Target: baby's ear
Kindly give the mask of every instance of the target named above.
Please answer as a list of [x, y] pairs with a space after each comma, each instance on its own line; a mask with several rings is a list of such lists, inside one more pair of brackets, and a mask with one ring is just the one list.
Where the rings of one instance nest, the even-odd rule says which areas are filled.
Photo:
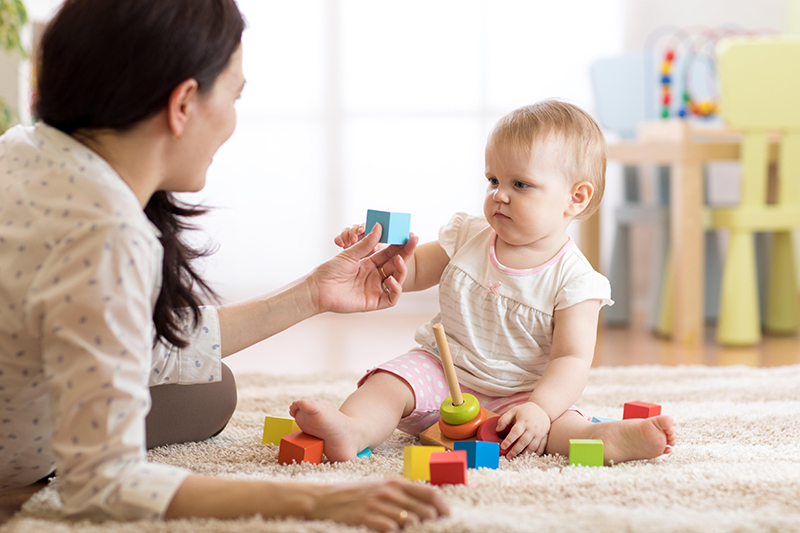
[[582, 181], [573, 185], [570, 194], [569, 204], [565, 213], [567, 216], [576, 217], [585, 210], [592, 198], [594, 193], [594, 188], [592, 184], [586, 181]]

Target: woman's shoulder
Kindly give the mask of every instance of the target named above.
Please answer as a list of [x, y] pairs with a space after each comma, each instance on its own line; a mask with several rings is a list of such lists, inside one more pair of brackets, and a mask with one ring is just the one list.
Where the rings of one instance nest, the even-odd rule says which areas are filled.
[[[158, 248], [158, 233], [147, 218], [134, 194], [108, 164], [93, 152], [70, 137], [52, 128], [38, 126], [21, 128], [2, 138], [4, 158], [0, 162], [0, 187], [3, 191], [0, 197], [0, 237], [6, 228], [14, 233], [4, 235], [5, 241], [46, 254], [67, 247], [72, 243], [83, 246], [96, 241], [98, 246], [110, 245], [125, 240], [143, 247]], [[36, 260], [44, 262], [44, 256]]]

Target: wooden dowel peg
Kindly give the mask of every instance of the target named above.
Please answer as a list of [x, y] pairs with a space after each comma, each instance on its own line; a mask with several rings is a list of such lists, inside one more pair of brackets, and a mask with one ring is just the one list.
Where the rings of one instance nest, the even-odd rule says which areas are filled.
[[454, 365], [444, 329], [442, 324], [438, 323], [432, 326], [437, 345], [438, 350], [441, 358], [445, 375], [451, 395], [453, 406], [461, 406], [464, 402], [456, 374]]

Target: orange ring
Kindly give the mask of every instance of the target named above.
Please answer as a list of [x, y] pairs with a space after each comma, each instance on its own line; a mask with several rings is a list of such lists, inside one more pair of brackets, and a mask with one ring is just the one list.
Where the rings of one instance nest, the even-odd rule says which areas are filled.
[[474, 437], [477, 433], [480, 426], [486, 419], [486, 414], [483, 408], [481, 406], [478, 416], [468, 422], [457, 425], [452, 425], [445, 422], [440, 418], [439, 423], [439, 427], [442, 434], [447, 437], [454, 440], [465, 440]]

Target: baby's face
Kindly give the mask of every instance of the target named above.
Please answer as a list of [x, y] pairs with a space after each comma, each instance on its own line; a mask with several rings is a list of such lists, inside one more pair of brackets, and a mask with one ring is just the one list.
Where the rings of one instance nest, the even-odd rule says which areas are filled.
[[547, 248], [552, 240], [563, 237], [570, 219], [565, 213], [570, 204], [571, 188], [564, 170], [563, 154], [560, 141], [546, 141], [537, 142], [532, 150], [488, 145], [485, 153], [487, 187], [484, 205], [484, 213], [487, 220], [502, 241], [513, 246], [529, 246]]

